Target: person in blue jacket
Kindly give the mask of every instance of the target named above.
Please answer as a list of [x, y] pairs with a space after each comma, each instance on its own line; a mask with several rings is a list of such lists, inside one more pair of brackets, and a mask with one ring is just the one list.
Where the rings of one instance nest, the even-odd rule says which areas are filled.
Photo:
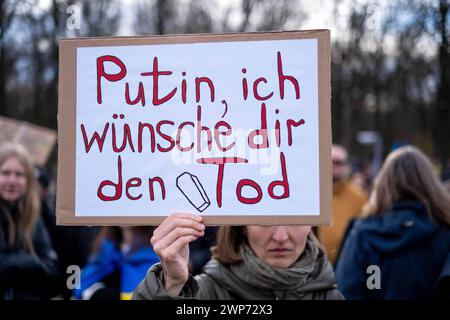
[[418, 148], [406, 146], [393, 151], [387, 158], [377, 178], [368, 203], [363, 210], [365, 217], [355, 221], [346, 239], [336, 267], [337, 286], [347, 299], [430, 299], [450, 297], [450, 196], [435, 175], [430, 161]]
[[135, 288], [144, 278], [149, 268], [160, 260], [153, 250], [149, 240], [153, 231], [153, 227], [106, 227], [100, 232], [98, 240], [90, 257], [87, 263], [81, 272], [80, 288], [74, 290], [74, 298], [88, 300], [117, 300], [115, 299], [129, 300]]

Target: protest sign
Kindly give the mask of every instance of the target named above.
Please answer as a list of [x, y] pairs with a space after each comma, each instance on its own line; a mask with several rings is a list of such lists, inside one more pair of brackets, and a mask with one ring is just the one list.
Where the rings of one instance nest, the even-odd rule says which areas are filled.
[[207, 35], [74, 39], [65, 39], [60, 42], [59, 151], [57, 221], [61, 224], [116, 225], [156, 225], [173, 212], [191, 212], [203, 215], [207, 224], [328, 224], [331, 217], [331, 167], [330, 160], [331, 138], [330, 109], [330, 47], [329, 30]]
[[11, 143], [23, 145], [30, 154], [34, 164], [41, 167], [45, 166], [56, 142], [56, 131], [51, 129], [39, 126], [23, 121], [19, 121], [15, 119], [0, 116], [0, 145], [2, 144]]

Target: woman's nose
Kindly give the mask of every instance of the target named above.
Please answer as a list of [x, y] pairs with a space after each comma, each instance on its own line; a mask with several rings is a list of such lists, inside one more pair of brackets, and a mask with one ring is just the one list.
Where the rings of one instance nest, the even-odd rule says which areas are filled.
[[288, 229], [284, 226], [276, 226], [272, 236], [273, 240], [277, 241], [278, 242], [282, 242], [288, 240], [289, 236], [287, 230]]
[[9, 174], [7, 175], [5, 180], [9, 183], [11, 184], [16, 182], [17, 180], [16, 176], [13, 174]]

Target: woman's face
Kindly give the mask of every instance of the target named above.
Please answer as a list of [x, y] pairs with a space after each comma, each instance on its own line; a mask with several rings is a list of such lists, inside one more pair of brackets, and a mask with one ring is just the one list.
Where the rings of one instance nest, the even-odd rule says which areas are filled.
[[6, 201], [11, 203], [15, 202], [25, 195], [27, 184], [26, 173], [25, 169], [16, 157], [10, 157], [4, 162], [0, 166], [0, 198]]
[[257, 256], [273, 267], [280, 268], [287, 268], [294, 264], [303, 252], [306, 244], [307, 238], [311, 230], [311, 226], [246, 226], [246, 233], [249, 244]]

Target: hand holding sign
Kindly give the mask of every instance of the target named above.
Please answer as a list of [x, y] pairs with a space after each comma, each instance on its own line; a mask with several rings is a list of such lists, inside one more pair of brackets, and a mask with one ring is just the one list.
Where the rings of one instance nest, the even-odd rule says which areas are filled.
[[162, 222], [159, 227], [155, 230], [151, 241], [153, 248], [160, 259], [164, 272], [164, 282], [166, 290], [173, 296], [178, 296], [182, 288], [188, 279], [189, 273], [189, 243], [204, 235], [205, 226], [202, 222], [203, 218], [196, 215], [185, 213], [177, 213], [171, 215]]

